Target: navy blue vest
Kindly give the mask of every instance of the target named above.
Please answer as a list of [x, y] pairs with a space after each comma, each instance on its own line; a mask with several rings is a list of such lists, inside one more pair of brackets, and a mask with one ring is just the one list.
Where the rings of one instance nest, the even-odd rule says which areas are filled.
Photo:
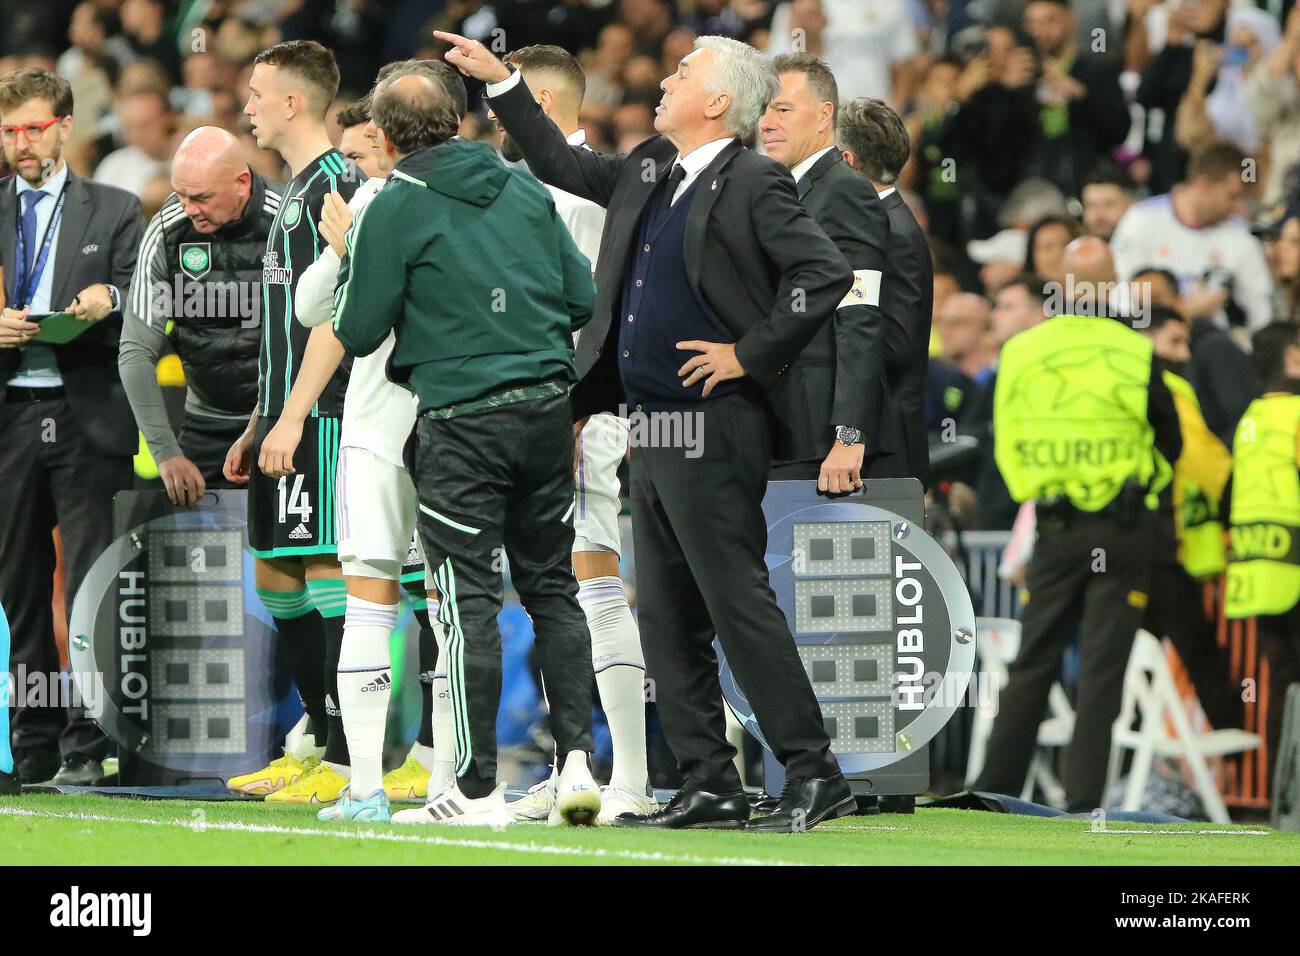
[[[685, 230], [692, 197], [701, 180], [697, 179], [668, 210], [665, 205], [665, 185], [661, 184], [652, 194], [641, 214], [633, 257], [624, 285], [619, 323], [619, 371], [630, 406], [649, 410], [678, 408], [702, 401], [703, 379], [686, 389], [677, 370], [698, 352], [678, 350], [675, 343], [686, 340], [735, 341], [711, 320], [690, 285], [684, 253]], [[710, 394], [710, 399], [737, 391], [740, 381], [721, 382]]]

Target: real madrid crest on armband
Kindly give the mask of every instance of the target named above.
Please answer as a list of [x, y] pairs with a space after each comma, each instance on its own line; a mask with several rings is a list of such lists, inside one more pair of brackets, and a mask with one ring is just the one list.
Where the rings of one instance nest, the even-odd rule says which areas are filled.
[[211, 267], [210, 244], [206, 242], [196, 242], [192, 243], [181, 243], [179, 251], [179, 258], [181, 270], [185, 275], [194, 280], [200, 280], [209, 272]]
[[301, 218], [303, 201], [299, 196], [289, 201], [284, 208], [281, 220], [282, 227], [286, 232], [290, 231], [297, 225]]

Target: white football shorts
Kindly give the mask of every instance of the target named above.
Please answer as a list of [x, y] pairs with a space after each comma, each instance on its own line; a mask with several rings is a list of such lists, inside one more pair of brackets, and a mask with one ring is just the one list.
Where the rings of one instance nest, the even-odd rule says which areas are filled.
[[579, 435], [578, 468], [575, 478], [575, 497], [573, 517], [575, 536], [574, 551], [608, 551], [621, 554], [621, 542], [618, 519], [620, 509], [618, 468], [627, 451], [629, 435], [629, 421], [614, 415], [603, 413], [591, 416]]
[[336, 510], [338, 554], [344, 575], [398, 579], [404, 564], [410, 564], [419, 502], [409, 471], [364, 448], [348, 446], [340, 449], [336, 485], [339, 505]]

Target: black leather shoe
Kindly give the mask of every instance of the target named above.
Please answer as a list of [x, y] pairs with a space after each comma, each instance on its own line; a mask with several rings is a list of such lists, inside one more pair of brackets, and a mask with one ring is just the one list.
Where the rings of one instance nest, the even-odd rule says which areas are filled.
[[915, 814], [915, 796], [897, 795], [887, 795], [879, 797], [879, 813]]
[[15, 771], [23, 785], [47, 784], [60, 769], [57, 757], [52, 760], [32, 756], [34, 757], [16, 758], [15, 763]]
[[804, 832], [825, 821], [849, 815], [856, 811], [857, 803], [848, 783], [842, 775], [826, 778], [789, 778], [782, 792], [779, 808], [774, 813], [749, 821], [746, 831], [776, 833]]
[[623, 814], [614, 820], [614, 826], [634, 828], [677, 829], [695, 828], [708, 829], [735, 829], [743, 827], [750, 814], [748, 801], [743, 791], [720, 794], [697, 790], [681, 790], [664, 807], [648, 815]]
[[751, 813], [756, 814], [767, 815], [776, 812], [780, 805], [780, 796], [772, 796], [764, 793], [762, 797], [756, 799], [751, 802]]
[[21, 791], [21, 786], [18, 777], [12, 773], [7, 773], [0, 771], [0, 796], [13, 796], [18, 795]]
[[84, 757], [73, 756], [66, 759], [61, 767], [54, 777], [52, 783], [57, 786], [94, 786], [103, 776], [102, 762]]

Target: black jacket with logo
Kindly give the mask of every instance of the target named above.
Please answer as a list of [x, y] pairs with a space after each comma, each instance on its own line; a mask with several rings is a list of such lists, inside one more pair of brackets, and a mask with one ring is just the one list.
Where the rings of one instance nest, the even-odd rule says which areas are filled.
[[136, 273], [125, 308], [131, 315], [160, 332], [168, 334], [184, 368], [187, 385], [203, 405], [231, 414], [248, 415], [258, 402], [258, 362], [261, 334], [263, 253], [280, 201], [279, 189], [254, 173], [249, 201], [239, 218], [211, 234], [197, 232], [175, 193], [169, 196], [147, 227], [137, 260]]

